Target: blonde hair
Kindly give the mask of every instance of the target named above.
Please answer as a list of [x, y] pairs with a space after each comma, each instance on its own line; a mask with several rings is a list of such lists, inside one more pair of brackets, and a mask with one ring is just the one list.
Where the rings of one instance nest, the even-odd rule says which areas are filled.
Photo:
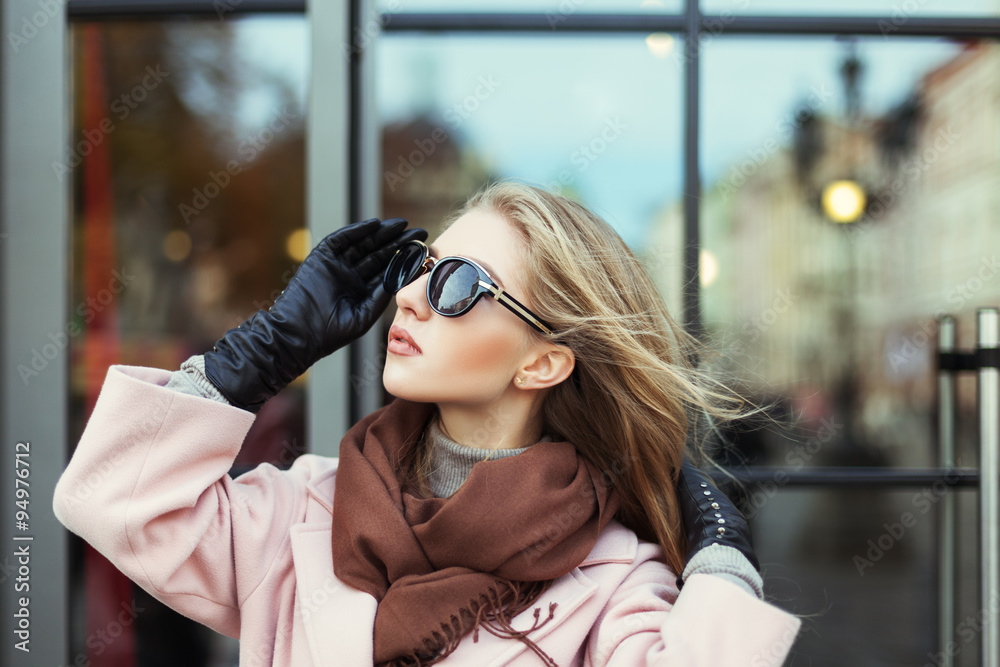
[[[643, 266], [613, 228], [597, 215], [572, 200], [526, 184], [508, 180], [491, 183], [470, 198], [451, 220], [471, 211], [490, 211], [506, 219], [525, 239], [525, 273], [522, 279], [532, 309], [555, 330], [552, 335], [534, 334], [571, 348], [577, 361], [570, 378], [549, 390], [542, 407], [544, 432], [567, 440], [618, 489], [622, 502], [616, 518], [643, 539], [661, 545], [667, 563], [677, 575], [682, 571], [687, 545], [675, 489], [692, 419], [697, 414], [719, 424], [745, 414], [746, 400], [693, 365], [696, 352], [707, 349], [673, 320]], [[426, 489], [426, 458], [418, 454], [414, 475], [418, 488]], [[426, 456], [426, 447], [417, 450]]]

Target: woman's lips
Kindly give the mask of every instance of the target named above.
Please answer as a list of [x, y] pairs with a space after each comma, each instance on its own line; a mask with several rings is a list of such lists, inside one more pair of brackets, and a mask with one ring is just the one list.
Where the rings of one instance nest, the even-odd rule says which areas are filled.
[[403, 356], [416, 356], [422, 353], [410, 334], [404, 328], [394, 325], [390, 328], [387, 348], [387, 352]]

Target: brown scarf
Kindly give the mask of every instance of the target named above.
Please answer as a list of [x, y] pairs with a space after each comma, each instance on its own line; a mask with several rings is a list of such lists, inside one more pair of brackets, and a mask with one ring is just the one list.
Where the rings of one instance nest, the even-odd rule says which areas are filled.
[[620, 503], [617, 491], [604, 483], [600, 471], [578, 454], [569, 442], [539, 442], [517, 456], [477, 463], [461, 488], [448, 498], [423, 498], [400, 485], [435, 405], [396, 400], [357, 423], [341, 441], [333, 509], [333, 568], [340, 581], [374, 596], [378, 603], [374, 627], [374, 662], [380, 666], [425, 666], [434, 664], [452, 652], [464, 636], [475, 630], [474, 643], [481, 627], [495, 635], [522, 640], [548, 665], [555, 664], [527, 635], [553, 618], [555, 603], [550, 604], [547, 618], [539, 624], [540, 608], [534, 611], [535, 624], [526, 631], [515, 631], [509, 621], [532, 605], [555, 579], [571, 571], [590, 553], [602, 528], [612, 519]]

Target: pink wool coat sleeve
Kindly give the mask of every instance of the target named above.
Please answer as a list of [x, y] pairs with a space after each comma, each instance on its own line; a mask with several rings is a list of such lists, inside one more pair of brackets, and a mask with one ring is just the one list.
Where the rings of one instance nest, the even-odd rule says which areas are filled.
[[[376, 599], [337, 580], [331, 552], [331, 516], [338, 459], [306, 454], [284, 472], [266, 463], [234, 480], [227, 473], [255, 416], [231, 406], [165, 389], [171, 373], [153, 368], [111, 366], [94, 412], [54, 494], [54, 513], [65, 526], [88, 541], [136, 583], [165, 604], [223, 634], [240, 639], [240, 667], [276, 665], [370, 667]], [[616, 520], [603, 530], [592, 552], [578, 567], [556, 581], [535, 605], [546, 613], [555, 602], [553, 619], [530, 636], [560, 667], [735, 666], [763, 667], [782, 664], [797, 635], [800, 620], [715, 576], [693, 575], [678, 595], [675, 576], [663, 563], [659, 546], [643, 541]], [[482, 632], [465, 637], [454, 652], [439, 663], [443, 667], [511, 665], [533, 667], [541, 662], [522, 642]], [[529, 629], [534, 621], [531, 608], [513, 619], [515, 629]]]

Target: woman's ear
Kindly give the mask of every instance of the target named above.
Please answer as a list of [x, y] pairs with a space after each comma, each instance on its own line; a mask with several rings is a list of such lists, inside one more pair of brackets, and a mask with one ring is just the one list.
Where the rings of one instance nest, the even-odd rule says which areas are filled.
[[524, 379], [515, 383], [518, 389], [541, 389], [555, 386], [569, 377], [575, 366], [575, 355], [569, 347], [563, 345], [549, 344], [540, 354], [527, 364], [518, 369], [516, 377]]

